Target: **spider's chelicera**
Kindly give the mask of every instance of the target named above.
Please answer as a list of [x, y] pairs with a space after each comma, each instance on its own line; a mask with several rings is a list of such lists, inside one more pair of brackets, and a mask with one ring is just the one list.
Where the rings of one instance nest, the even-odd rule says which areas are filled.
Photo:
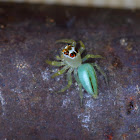
[[83, 95], [82, 90], [82, 86], [83, 86], [85, 90], [95, 98], [96, 98], [98, 94], [97, 81], [96, 73], [94, 67], [96, 67], [99, 71], [105, 78], [105, 79], [107, 83], [107, 79], [106, 75], [96, 63], [84, 63], [87, 59], [92, 58], [103, 58], [102, 56], [98, 55], [87, 54], [85, 57], [81, 58], [81, 55], [85, 49], [85, 46], [82, 41], [79, 41], [80, 45], [80, 49], [78, 50], [76, 47], [76, 43], [74, 40], [68, 39], [61, 39], [63, 40], [58, 40], [57, 43], [67, 43], [66, 47], [62, 50], [61, 55], [62, 56], [56, 56], [56, 59], [60, 61], [54, 61], [46, 60], [46, 63], [55, 66], [63, 66], [63, 68], [56, 73], [53, 74], [52, 77], [53, 78], [57, 76], [62, 74], [67, 71], [67, 78], [68, 82], [67, 86], [66, 86], [58, 92], [63, 92], [69, 88], [72, 84], [72, 75], [71, 77], [72, 72], [74, 72], [74, 76], [76, 81], [77, 81], [80, 91], [80, 95], [81, 103], [82, 104]]

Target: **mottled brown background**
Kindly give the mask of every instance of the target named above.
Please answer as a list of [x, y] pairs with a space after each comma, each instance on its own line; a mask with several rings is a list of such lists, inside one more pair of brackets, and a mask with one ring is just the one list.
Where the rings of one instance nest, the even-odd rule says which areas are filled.
[[[0, 3], [0, 140], [113, 140], [140, 140], [140, 92], [139, 90], [140, 84], [140, 11], [103, 9], [78, 7], [70, 7], [42, 5]], [[60, 68], [50, 66], [45, 63], [46, 59], [54, 60], [56, 56], [64, 45], [54, 43], [58, 39], [68, 38], [77, 40], [82, 40], [86, 46], [86, 50], [84, 55], [88, 53], [93, 54], [99, 54], [105, 57], [105, 60], [89, 60], [89, 62], [97, 62], [108, 75], [109, 82], [109, 86], [106, 85], [102, 75], [97, 72], [98, 78], [99, 94], [98, 99], [94, 99], [84, 91], [84, 101], [83, 106], [81, 109], [78, 87], [73, 77], [73, 85], [65, 93], [57, 94], [56, 91], [62, 89], [67, 83], [65, 74], [54, 79], [51, 78], [52, 73], [57, 71]]]

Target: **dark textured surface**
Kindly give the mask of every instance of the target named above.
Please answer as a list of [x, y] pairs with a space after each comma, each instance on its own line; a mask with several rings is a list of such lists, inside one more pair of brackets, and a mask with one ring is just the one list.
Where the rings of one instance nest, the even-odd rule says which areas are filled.
[[[0, 139], [3, 140], [83, 140], [113, 140], [140, 140], [140, 93], [139, 88], [140, 78], [140, 64], [139, 60], [140, 56], [140, 11], [129, 11], [105, 9], [100, 9], [69, 7], [48, 6], [38, 5], [22, 5], [6, 3], [0, 3]], [[98, 80], [99, 94], [98, 99], [94, 99], [84, 91], [84, 99], [83, 108], [80, 107], [80, 101], [78, 88], [74, 80], [73, 85], [64, 93], [58, 94], [55, 92], [66, 85], [65, 74], [52, 80], [50, 76], [60, 68], [49, 66], [45, 63], [46, 59], [54, 60], [56, 56], [64, 45], [55, 43], [56, 39], [70, 38], [77, 41], [82, 40], [86, 46], [86, 50], [85, 54], [99, 54], [105, 57], [105, 59], [96, 61], [108, 75], [109, 82], [109, 86], [107, 87], [102, 76], [98, 73]], [[94, 62], [95, 60], [91, 60], [88, 62]]]

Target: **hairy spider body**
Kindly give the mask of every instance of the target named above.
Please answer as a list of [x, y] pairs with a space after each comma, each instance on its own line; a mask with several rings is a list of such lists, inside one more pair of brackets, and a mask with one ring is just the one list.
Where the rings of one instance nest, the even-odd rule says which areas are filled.
[[56, 57], [57, 60], [59, 60], [59, 63], [58, 61], [54, 61], [46, 60], [46, 63], [55, 66], [64, 66], [63, 68], [56, 73], [53, 74], [52, 77], [53, 78], [64, 73], [67, 69], [67, 76], [68, 84], [64, 88], [57, 92], [63, 92], [69, 88], [72, 84], [72, 75], [71, 77], [72, 72], [74, 72], [74, 76], [76, 81], [77, 81], [80, 91], [80, 95], [81, 103], [82, 104], [83, 95], [82, 90], [82, 86], [83, 86], [85, 90], [95, 98], [97, 97], [98, 93], [97, 84], [97, 80], [96, 73], [94, 67], [95, 66], [101, 73], [105, 78], [105, 79], [107, 83], [107, 79], [106, 75], [96, 63], [90, 63], [92, 64], [87, 63], [81, 64], [84, 62], [88, 59], [91, 58], [103, 58], [102, 56], [98, 55], [87, 54], [84, 58], [81, 58], [81, 55], [85, 49], [85, 45], [81, 42], [83, 41], [79, 41], [80, 45], [81, 46], [79, 50], [76, 49], [76, 43], [74, 40], [68, 39], [61, 39], [63, 40], [58, 40], [57, 43], [67, 43], [66, 47], [62, 50], [61, 55], [61, 57], [57, 56]]

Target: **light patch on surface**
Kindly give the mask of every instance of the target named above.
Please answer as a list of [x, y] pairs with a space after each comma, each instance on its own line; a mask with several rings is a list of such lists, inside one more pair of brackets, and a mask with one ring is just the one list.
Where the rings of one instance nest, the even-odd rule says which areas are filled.
[[[125, 117], [127, 117], [126, 114], [127, 113], [123, 110], [126, 110], [126, 104], [127, 100], [131, 99], [129, 98], [137, 97], [137, 87], [133, 85], [129, 85], [128, 87], [122, 88], [122, 85], [120, 84], [119, 83], [117, 87], [119, 88], [116, 88], [117, 90], [116, 89], [114, 93], [117, 95], [117, 99], [118, 98], [115, 104], [119, 104], [121, 107], [121, 115]], [[138, 104], [135, 104], [134, 109], [137, 113], [139, 111], [138, 107], [139, 108]], [[123, 97], [122, 95], [123, 92]]]
[[15, 88], [10, 90], [16, 93], [22, 94], [23, 92], [24, 91], [19, 88]]
[[[20, 86], [17, 87], [13, 89], [11, 89], [12, 92], [17, 93], [17, 99], [19, 100], [19, 104], [21, 104], [25, 110], [28, 110], [28, 104], [26, 102], [27, 96], [31, 93], [29, 92], [25, 92], [25, 90], [22, 90]], [[29, 87], [28, 89], [31, 91], [31, 90]]]
[[60, 81], [60, 79], [64, 76], [61, 76], [63, 75], [59, 76], [55, 78], [57, 80], [55, 81]]
[[2, 108], [3, 113], [1, 114], [4, 115], [5, 113], [5, 105], [6, 103], [3, 97], [1, 90], [1, 87], [0, 89], [0, 100]]
[[127, 39], [125, 38], [121, 38], [120, 40], [120, 44], [123, 46], [127, 46], [128, 44]]
[[53, 88], [49, 88], [50, 93], [52, 90], [53, 92]]
[[43, 81], [48, 81], [50, 78], [50, 73], [48, 68], [46, 68], [45, 71], [41, 71], [41, 74]]
[[92, 121], [91, 115], [92, 111], [94, 108], [94, 102], [92, 97], [90, 97], [92, 96], [87, 94], [85, 97], [86, 99], [85, 98], [86, 102], [83, 104], [85, 105], [84, 109], [85, 107], [84, 112], [81, 113], [77, 115], [77, 117], [81, 122], [81, 126], [88, 130], [89, 131], [90, 131], [91, 119]]
[[[60, 75], [55, 77], [55, 79], [57, 82], [61, 80], [62, 77], [63, 79], [63, 75], [65, 75], [65, 73]], [[52, 70], [53, 74], [59, 71], [61, 69], [54, 69]]]
[[67, 108], [71, 101], [69, 97], [67, 97], [63, 100], [62, 107], [63, 108]]
[[136, 86], [130, 85], [132, 86], [128, 86], [127, 88], [124, 88], [125, 93], [126, 92], [134, 95], [135, 92], [137, 95], [138, 89], [138, 87]]
[[140, 94], [140, 90], [138, 85], [136, 85], [136, 88], [137, 92], [135, 93]]
[[30, 76], [29, 74], [30, 77], [27, 77], [30, 79], [27, 79], [27, 84], [29, 85], [24, 86], [23, 81], [22, 83], [24, 76], [25, 75], [19, 74], [19, 78], [17, 82], [15, 87], [11, 89], [12, 92], [20, 94], [27, 94], [25, 93], [32, 94], [34, 89], [35, 90], [36, 90], [38, 86], [36, 86], [33, 84], [31, 84], [31, 80], [33, 79], [36, 83], [35, 79], [36, 80], [35, 76], [34, 75], [30, 70], [29, 72]]
[[87, 111], [87, 110], [83, 113], [82, 113], [77, 116], [78, 118], [78, 120], [79, 118], [81, 122], [81, 126], [85, 128], [89, 131], [90, 130], [89, 126], [90, 127], [89, 125], [91, 120], [90, 112]]
[[[48, 81], [53, 78], [50, 77], [55, 73], [58, 72], [58, 69], [54, 69], [50, 72], [49, 68], [46, 68], [45, 71], [41, 71], [41, 74], [43, 81]], [[60, 80], [63, 76], [62, 75], [64, 74], [57, 76], [55, 78], [56, 81], [60, 81]], [[51, 72], [52, 72], [52, 73], [51, 74]]]
[[131, 24], [135, 23], [134, 22], [131, 18], [127, 18], [126, 21]]
[[46, 108], [50, 111], [52, 111], [52, 109], [54, 106], [53, 107], [54, 100], [52, 96], [50, 95], [52, 94], [48, 94], [48, 96], [46, 98], [46, 104], [45, 102]]
[[26, 63], [21, 61], [20, 63], [17, 63], [16, 67], [20, 70], [28, 68], [30, 66]]
[[23, 59], [18, 56], [17, 56], [14, 62], [14, 65], [20, 74], [21, 73], [27, 75], [29, 72], [30, 65]]

